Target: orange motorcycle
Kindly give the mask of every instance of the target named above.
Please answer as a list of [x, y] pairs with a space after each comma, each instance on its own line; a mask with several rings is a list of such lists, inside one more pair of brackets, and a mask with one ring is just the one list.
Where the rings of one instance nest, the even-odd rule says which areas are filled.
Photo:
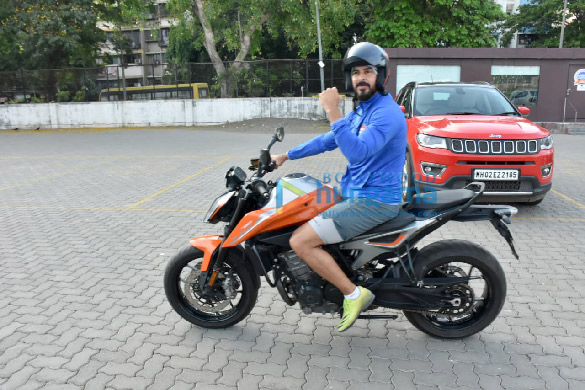
[[[231, 167], [225, 175], [227, 191], [214, 201], [204, 219], [210, 223], [227, 222], [224, 234], [203, 236], [191, 239], [190, 245], [171, 259], [166, 268], [164, 278], [165, 293], [174, 310], [187, 321], [205, 328], [222, 328], [232, 326], [246, 317], [254, 307], [263, 276], [270, 287], [276, 288], [284, 301], [291, 306], [298, 303], [305, 313], [324, 313], [341, 314], [343, 297], [341, 292], [310, 269], [290, 248], [289, 240], [294, 230], [335, 204], [339, 199], [334, 188], [302, 173], [286, 175], [273, 183], [262, 180], [263, 175], [277, 168], [270, 155], [270, 146], [284, 138], [284, 129], [278, 127], [267, 148], [261, 150], [260, 159], [252, 159], [250, 169], [255, 172], [249, 179], [240, 167]], [[477, 333], [489, 325], [498, 315], [505, 301], [506, 283], [502, 267], [492, 254], [477, 244], [462, 240], [441, 240], [418, 249], [421, 239], [450, 221], [489, 221], [505, 239], [517, 258], [508, 224], [517, 210], [509, 206], [473, 204], [484, 191], [484, 183], [475, 182], [462, 189], [416, 194], [397, 217], [345, 242], [322, 247], [329, 252], [352, 281], [373, 291], [376, 297], [372, 305], [360, 318], [387, 320], [398, 318], [382, 308], [401, 310], [414, 327], [432, 336], [443, 338], [461, 338]]]

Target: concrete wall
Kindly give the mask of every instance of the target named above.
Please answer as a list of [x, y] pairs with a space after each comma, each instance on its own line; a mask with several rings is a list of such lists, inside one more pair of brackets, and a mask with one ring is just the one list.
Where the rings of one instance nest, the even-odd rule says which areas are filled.
[[[243, 98], [239, 99], [219, 99], [144, 101], [110, 102], [26, 104], [8, 104], [0, 105], [0, 129], [71, 128], [185, 126], [212, 125], [261, 118], [303, 119], [316, 120], [325, 118], [325, 114], [321, 107], [317, 98]], [[351, 99], [346, 98], [340, 107], [344, 115], [352, 109]]]

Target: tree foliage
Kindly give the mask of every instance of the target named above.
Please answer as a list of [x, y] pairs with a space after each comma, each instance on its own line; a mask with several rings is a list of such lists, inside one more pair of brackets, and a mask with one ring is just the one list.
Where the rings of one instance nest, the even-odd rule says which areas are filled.
[[[534, 34], [534, 38], [530, 44], [530, 47], [559, 47], [562, 20], [563, 14], [564, 0], [532, 0], [530, 4], [521, 5], [517, 14], [512, 15], [504, 25], [503, 42], [509, 42], [516, 31], [519, 31]], [[563, 47], [585, 47], [585, 0], [570, 0], [567, 5], [568, 11], [566, 18], [564, 41]]]
[[[178, 21], [170, 36], [169, 56], [177, 60], [183, 60], [192, 57], [191, 49], [205, 50], [222, 82], [221, 97], [227, 96], [230, 79], [229, 75], [241, 71], [244, 60], [266, 55], [262, 51], [262, 35], [275, 38], [283, 34], [288, 48], [295, 50], [303, 58], [316, 51], [318, 46], [317, 35], [315, 1], [308, 0], [170, 0], [169, 8]], [[323, 51], [325, 55], [339, 53], [334, 49], [338, 46], [341, 32], [354, 21], [358, 8], [355, 0], [321, 0], [319, 5]], [[224, 66], [224, 61], [234, 61], [228, 69]], [[223, 76], [226, 71], [229, 77]]]
[[494, 47], [497, 41], [494, 35], [495, 23], [503, 20], [505, 16], [500, 7], [492, 1], [478, 0], [366, 0], [370, 11], [367, 17], [367, 29], [365, 35], [368, 40], [384, 47], [420, 48], [425, 47]]
[[0, 8], [0, 70], [11, 70], [20, 68], [33, 69], [53, 69], [65, 67], [88, 66], [95, 64], [95, 60], [99, 55], [100, 44], [105, 41], [105, 33], [97, 27], [97, 20], [106, 20], [121, 24], [132, 23], [146, 10], [148, 2], [137, 0], [122, 0], [115, 2], [108, 0], [5, 0]]
[[103, 38], [103, 33], [96, 27], [97, 15], [91, 11], [93, 2], [89, 0], [9, 0], [4, 2], [2, 14], [0, 16], [0, 69], [11, 69], [22, 67], [31, 69], [42, 68], [56, 68], [64, 66], [85, 66], [91, 64], [91, 59], [95, 58], [100, 42]]

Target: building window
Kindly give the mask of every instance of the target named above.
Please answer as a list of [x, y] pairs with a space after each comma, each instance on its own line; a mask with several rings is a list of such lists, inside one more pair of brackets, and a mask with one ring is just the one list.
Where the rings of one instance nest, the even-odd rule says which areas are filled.
[[160, 29], [159, 44], [161, 46], [168, 46], [169, 40], [169, 35], [170, 29], [168, 28], [162, 28]]
[[152, 31], [153, 30], [144, 30], [144, 35], [146, 43], [147, 42], [155, 42], [157, 41], [157, 37], [153, 36]]
[[505, 66], [493, 65], [491, 71], [492, 79], [492, 83], [506, 95], [514, 105], [519, 106], [536, 105], [538, 101], [538, 92], [540, 73], [540, 66]]
[[397, 79], [396, 92], [398, 92], [403, 86], [412, 81], [419, 82], [432, 82], [449, 81], [456, 82], [460, 81], [461, 66], [455, 66], [429, 65], [397, 65]]

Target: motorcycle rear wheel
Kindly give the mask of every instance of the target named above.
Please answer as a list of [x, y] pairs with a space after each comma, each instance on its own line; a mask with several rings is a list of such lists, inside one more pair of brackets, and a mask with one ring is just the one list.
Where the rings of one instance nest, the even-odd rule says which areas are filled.
[[198, 278], [203, 258], [203, 251], [190, 246], [172, 258], [165, 269], [164, 282], [165, 294], [173, 309], [184, 319], [198, 326], [208, 328], [224, 328], [232, 326], [244, 319], [250, 312], [255, 304], [258, 292], [250, 268], [240, 260], [232, 259], [229, 254], [221, 265], [214, 284], [217, 296], [213, 297], [199, 292]]
[[[444, 240], [432, 244], [423, 248], [416, 257], [414, 263], [415, 274], [418, 278], [431, 277], [469, 277], [473, 278], [468, 283], [454, 287], [463, 299], [468, 299], [469, 305], [458, 314], [446, 312], [421, 313], [404, 311], [405, 316], [411, 324], [424, 333], [435, 337], [449, 339], [467, 337], [479, 332], [491, 324], [495, 319], [504, 305], [506, 293], [506, 283], [504, 271], [495, 257], [485, 249], [471, 242], [460, 240]], [[435, 286], [424, 286], [429, 289]]]

